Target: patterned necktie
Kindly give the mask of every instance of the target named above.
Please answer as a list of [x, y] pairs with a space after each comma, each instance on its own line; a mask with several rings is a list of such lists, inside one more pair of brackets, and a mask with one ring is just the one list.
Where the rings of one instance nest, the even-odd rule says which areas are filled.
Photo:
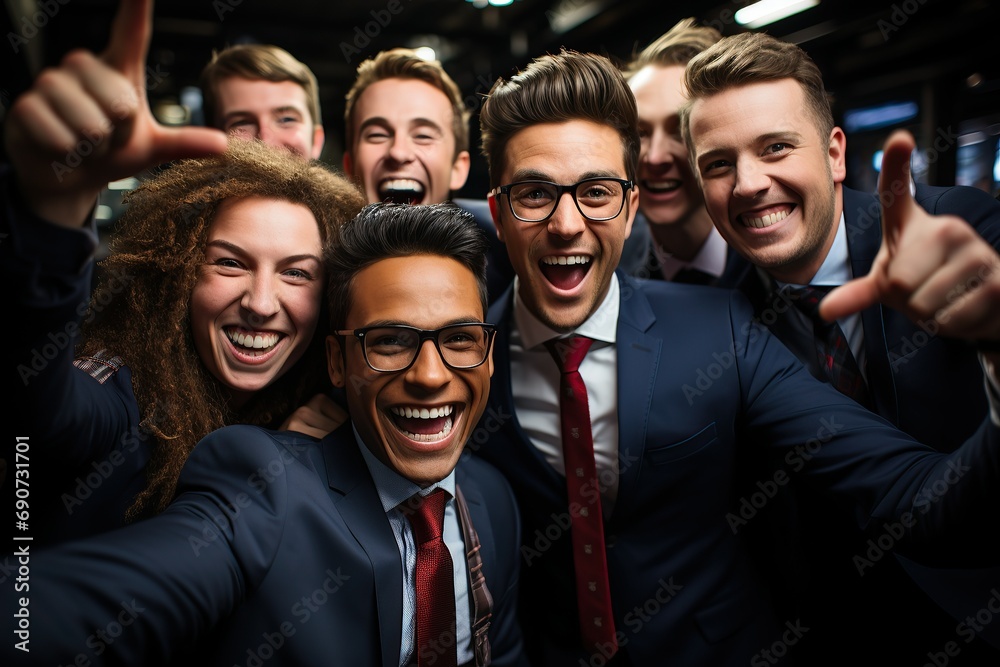
[[456, 608], [452, 559], [443, 538], [443, 522], [445, 505], [448, 496], [444, 489], [438, 488], [425, 497], [414, 497], [400, 508], [411, 524], [417, 549], [415, 579], [417, 616], [415, 649], [417, 666], [452, 667], [456, 666]]
[[828, 286], [811, 286], [799, 288], [787, 288], [789, 299], [812, 321], [818, 362], [830, 382], [842, 393], [852, 398], [861, 405], [871, 408], [871, 403], [866, 384], [844, 334], [837, 321], [827, 322], [819, 316], [819, 303], [833, 287]]
[[596, 471], [587, 392], [578, 368], [593, 341], [580, 335], [568, 338], [549, 340], [546, 345], [561, 371], [560, 396], [561, 428], [569, 507], [579, 507], [579, 512], [570, 512], [579, 620], [584, 646], [591, 653], [600, 653], [607, 659], [618, 650], [609, 585], [600, 494], [592, 492], [599, 488]]

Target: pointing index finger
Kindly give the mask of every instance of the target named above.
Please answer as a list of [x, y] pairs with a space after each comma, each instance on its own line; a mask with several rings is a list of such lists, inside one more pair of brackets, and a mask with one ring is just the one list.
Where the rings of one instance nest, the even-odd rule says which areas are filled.
[[915, 142], [909, 131], [897, 130], [885, 142], [879, 179], [878, 192], [882, 208], [883, 242], [893, 249], [915, 203], [911, 191], [910, 157], [915, 147]]
[[103, 54], [103, 59], [133, 81], [141, 81], [144, 74], [146, 58], [152, 30], [152, 16], [153, 0], [121, 0], [119, 7], [112, 25], [109, 42]]

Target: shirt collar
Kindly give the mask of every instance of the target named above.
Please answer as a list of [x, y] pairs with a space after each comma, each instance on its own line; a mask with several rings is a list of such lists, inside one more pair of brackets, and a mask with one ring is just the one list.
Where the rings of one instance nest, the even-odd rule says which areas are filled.
[[715, 277], [720, 276], [724, 273], [728, 246], [713, 224], [710, 233], [694, 258], [689, 262], [683, 262], [661, 248], [654, 238], [652, 245], [654, 255], [664, 277], [669, 280], [673, 279], [677, 272], [685, 268], [697, 269]]
[[442, 488], [450, 493], [451, 497], [455, 497], [455, 473], [454, 469], [442, 480], [424, 489], [401, 475], [386, 465], [374, 455], [364, 443], [355, 426], [353, 427], [355, 439], [370, 472], [384, 510], [388, 512], [418, 493], [425, 496], [438, 487]]
[[[573, 333], [611, 344], [616, 343], [617, 325], [620, 303], [619, 296], [621, 290], [617, 274], [612, 274], [608, 291], [600, 305]], [[549, 340], [567, 335], [550, 328], [531, 313], [519, 295], [519, 278], [515, 275], [514, 284], [514, 318], [524, 349], [530, 349], [543, 344]]]
[[[832, 245], [826, 257], [814, 276], [809, 282], [809, 285], [838, 286], [850, 281], [853, 277], [850, 264], [850, 259], [847, 241], [847, 233], [844, 214], [842, 213], [838, 224], [838, 228]], [[778, 290], [788, 284], [775, 280]]]

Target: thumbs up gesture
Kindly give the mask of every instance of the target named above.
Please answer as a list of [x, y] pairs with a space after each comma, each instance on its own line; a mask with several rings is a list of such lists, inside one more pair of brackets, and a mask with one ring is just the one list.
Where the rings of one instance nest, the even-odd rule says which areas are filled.
[[56, 224], [82, 226], [98, 195], [108, 182], [134, 175], [151, 166], [179, 158], [204, 156], [225, 151], [226, 136], [218, 130], [203, 128], [166, 128], [157, 123], [150, 110], [146, 96], [145, 67], [152, 26], [152, 0], [122, 0], [113, 24], [109, 44], [100, 55], [78, 49], [66, 55], [59, 67], [42, 71], [30, 89], [18, 98], [10, 109], [4, 128], [6, 147], [23, 196], [33, 212]]
[[830, 293], [821, 304], [820, 314], [828, 320], [839, 318], [880, 303], [904, 313], [914, 322], [936, 322], [939, 335], [981, 341], [1000, 342], [1000, 255], [965, 221], [954, 215], [932, 215], [916, 203], [910, 189], [910, 156], [915, 146], [914, 138], [906, 131], [896, 131], [885, 144], [878, 190], [882, 215], [882, 243], [869, 274], [851, 281]]

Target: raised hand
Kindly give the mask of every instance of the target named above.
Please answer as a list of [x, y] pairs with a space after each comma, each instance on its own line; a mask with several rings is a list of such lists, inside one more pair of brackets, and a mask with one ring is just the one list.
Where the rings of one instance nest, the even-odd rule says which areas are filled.
[[109, 44], [100, 55], [78, 49], [66, 55], [59, 67], [43, 70], [32, 87], [13, 103], [5, 123], [5, 143], [22, 193], [29, 206], [42, 218], [67, 226], [82, 226], [98, 195], [108, 182], [134, 175], [151, 166], [179, 158], [203, 156], [225, 151], [226, 139], [221, 131], [205, 128], [169, 128], [158, 125], [149, 108], [145, 85], [146, 57], [152, 29], [152, 0], [122, 0], [113, 24]]
[[868, 275], [851, 281], [830, 293], [821, 304], [820, 314], [830, 321], [881, 303], [902, 312], [913, 321], [927, 326], [932, 322], [939, 335], [972, 340], [1000, 341], [1000, 255], [960, 217], [932, 215], [919, 206], [910, 192], [909, 160], [916, 143], [908, 132], [896, 131], [885, 143], [878, 191], [882, 210], [882, 244]]

